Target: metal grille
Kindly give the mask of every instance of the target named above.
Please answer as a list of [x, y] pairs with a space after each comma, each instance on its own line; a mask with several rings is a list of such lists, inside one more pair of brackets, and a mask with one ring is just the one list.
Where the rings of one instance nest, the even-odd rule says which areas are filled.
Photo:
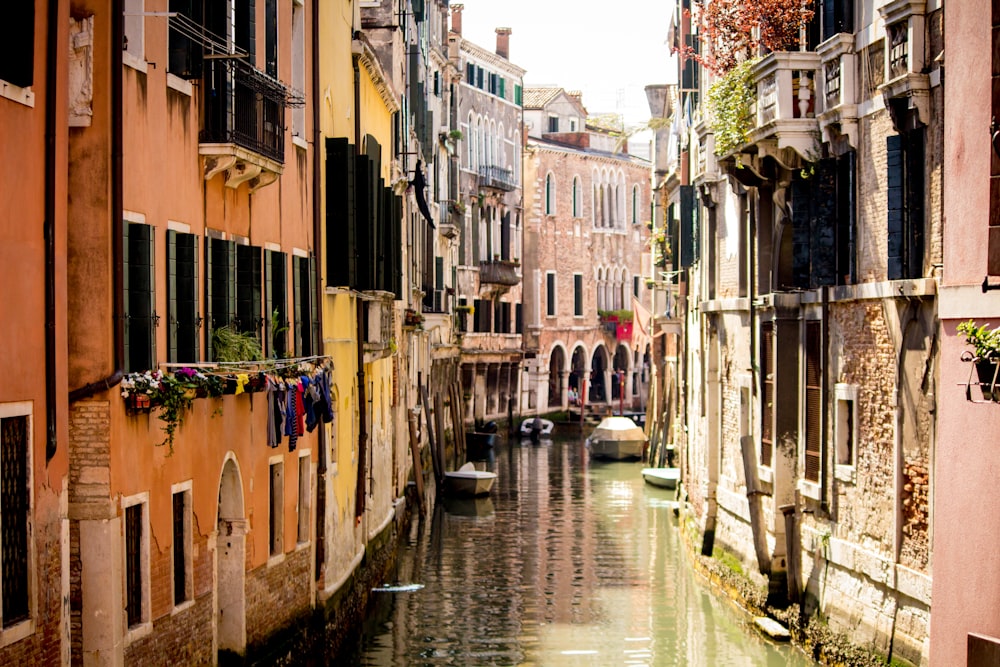
[[173, 493], [173, 556], [174, 604], [178, 605], [187, 600], [187, 578], [185, 552], [187, 537], [185, 533], [185, 492]]
[[125, 512], [126, 532], [126, 598], [126, 607], [128, 627], [132, 627], [142, 622], [142, 588], [141, 565], [142, 517], [142, 505], [138, 504], [127, 508]]
[[205, 70], [205, 126], [201, 133], [201, 141], [205, 143], [234, 143], [280, 163], [284, 162], [284, 111], [290, 95], [281, 82], [239, 60], [215, 60]]
[[29, 502], [28, 469], [29, 417], [25, 415], [0, 420], [0, 503], [2, 527], [0, 531], [0, 557], [2, 561], [2, 573], [0, 579], [2, 595], [2, 621], [4, 629], [29, 618], [28, 583], [28, 528]]
[[763, 373], [761, 383], [761, 466], [772, 466], [773, 438], [773, 421], [774, 411], [773, 407], [774, 393], [773, 335], [773, 322], [763, 322], [761, 326], [761, 347], [760, 354], [761, 368]]
[[821, 358], [821, 323], [817, 321], [806, 322], [806, 396], [805, 479], [814, 482], [819, 482], [821, 462], [821, 438], [822, 377]]

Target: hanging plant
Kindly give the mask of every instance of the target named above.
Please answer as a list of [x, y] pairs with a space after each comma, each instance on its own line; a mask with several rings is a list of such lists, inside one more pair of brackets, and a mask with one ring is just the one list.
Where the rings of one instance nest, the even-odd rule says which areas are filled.
[[187, 411], [191, 408], [195, 395], [186, 382], [176, 376], [167, 375], [162, 378], [154, 401], [158, 404], [158, 418], [164, 422], [163, 430], [167, 437], [159, 445], [169, 445], [169, 450], [168, 456], [173, 454], [173, 445], [176, 431], [182, 424]]
[[229, 326], [224, 326], [214, 329], [212, 337], [213, 355], [214, 361], [225, 362], [258, 361], [263, 359], [260, 342], [254, 334], [239, 331]]
[[707, 105], [711, 114], [710, 124], [715, 140], [715, 155], [720, 156], [728, 155], [749, 143], [749, 132], [754, 128], [753, 106], [756, 96], [756, 90], [753, 78], [753, 67], [760, 59], [750, 59], [741, 63], [715, 82], [709, 89], [707, 95]]

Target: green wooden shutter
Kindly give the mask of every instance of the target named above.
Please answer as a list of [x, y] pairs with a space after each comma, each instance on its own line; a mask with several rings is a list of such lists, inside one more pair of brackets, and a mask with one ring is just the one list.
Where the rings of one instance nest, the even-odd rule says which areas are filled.
[[693, 265], [697, 260], [698, 236], [696, 203], [694, 186], [682, 185], [680, 189], [680, 223], [681, 227], [680, 234], [680, 268], [687, 268]]
[[178, 296], [177, 273], [178, 268], [177, 245], [177, 231], [167, 229], [166, 235], [167, 273], [167, 330], [168, 362], [176, 362], [178, 357], [178, 326], [179, 317], [177, 300]]
[[888, 233], [887, 258], [888, 278], [891, 280], [904, 278], [904, 260], [905, 194], [903, 139], [901, 135], [890, 135], [886, 137], [887, 160], [886, 164], [887, 174], [887, 223]]
[[346, 138], [327, 138], [326, 144], [326, 281], [328, 286], [352, 287], [357, 286], [357, 200], [356, 165], [353, 147]]
[[317, 355], [322, 353], [320, 342], [321, 340], [321, 333], [319, 330], [319, 322], [317, 306], [316, 289], [317, 282], [316, 267], [316, 260], [315, 255], [310, 255], [308, 259], [309, 269], [308, 299], [309, 309], [309, 314], [308, 318], [310, 339], [310, 350], [308, 354]]
[[261, 335], [262, 285], [261, 249], [257, 246], [247, 245], [237, 245], [236, 250], [236, 297], [237, 305], [236, 314], [240, 331], [254, 334], [258, 339]]

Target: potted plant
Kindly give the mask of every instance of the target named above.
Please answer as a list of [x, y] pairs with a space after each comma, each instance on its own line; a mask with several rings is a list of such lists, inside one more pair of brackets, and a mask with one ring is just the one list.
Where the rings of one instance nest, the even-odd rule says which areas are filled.
[[165, 439], [159, 445], [169, 445], [170, 451], [168, 456], [173, 453], [173, 443], [177, 428], [182, 424], [187, 411], [192, 405], [194, 398], [194, 393], [189, 391], [189, 387], [183, 377], [179, 378], [175, 375], [168, 375], [162, 377], [155, 395], [155, 400], [158, 407], [158, 418], [164, 422], [163, 430], [166, 435]]
[[214, 330], [212, 337], [213, 359], [219, 362], [259, 361], [263, 359], [260, 342], [253, 333], [239, 331], [229, 326], [222, 326]]
[[121, 394], [129, 409], [136, 412], [149, 411], [153, 405], [153, 401], [160, 387], [163, 377], [162, 373], [158, 370], [153, 370], [142, 372], [130, 373], [124, 376], [121, 382]]
[[1000, 401], [1000, 390], [998, 372], [1000, 368], [1000, 327], [990, 330], [987, 325], [981, 325], [977, 327], [975, 322], [971, 319], [958, 325], [955, 331], [965, 337], [965, 342], [974, 348], [974, 356], [968, 357], [968, 352], [963, 355], [963, 360], [972, 361], [976, 370], [981, 391], [985, 400]]

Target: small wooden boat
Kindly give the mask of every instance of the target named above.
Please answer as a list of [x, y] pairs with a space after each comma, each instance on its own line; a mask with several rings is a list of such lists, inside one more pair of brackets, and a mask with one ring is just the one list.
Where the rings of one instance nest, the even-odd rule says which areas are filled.
[[480, 450], [488, 448], [492, 448], [495, 444], [498, 434], [494, 432], [486, 432], [470, 431], [466, 433], [466, 447], [470, 450]]
[[642, 475], [645, 481], [651, 485], [663, 488], [675, 489], [680, 477], [680, 472], [679, 468], [673, 467], [653, 467], [642, 469]]
[[497, 475], [493, 472], [477, 470], [472, 462], [468, 462], [455, 471], [444, 472], [444, 492], [457, 497], [472, 497], [489, 494]]
[[618, 416], [604, 418], [585, 441], [592, 457], [616, 460], [633, 459], [641, 458], [647, 439], [645, 433], [630, 418]]

